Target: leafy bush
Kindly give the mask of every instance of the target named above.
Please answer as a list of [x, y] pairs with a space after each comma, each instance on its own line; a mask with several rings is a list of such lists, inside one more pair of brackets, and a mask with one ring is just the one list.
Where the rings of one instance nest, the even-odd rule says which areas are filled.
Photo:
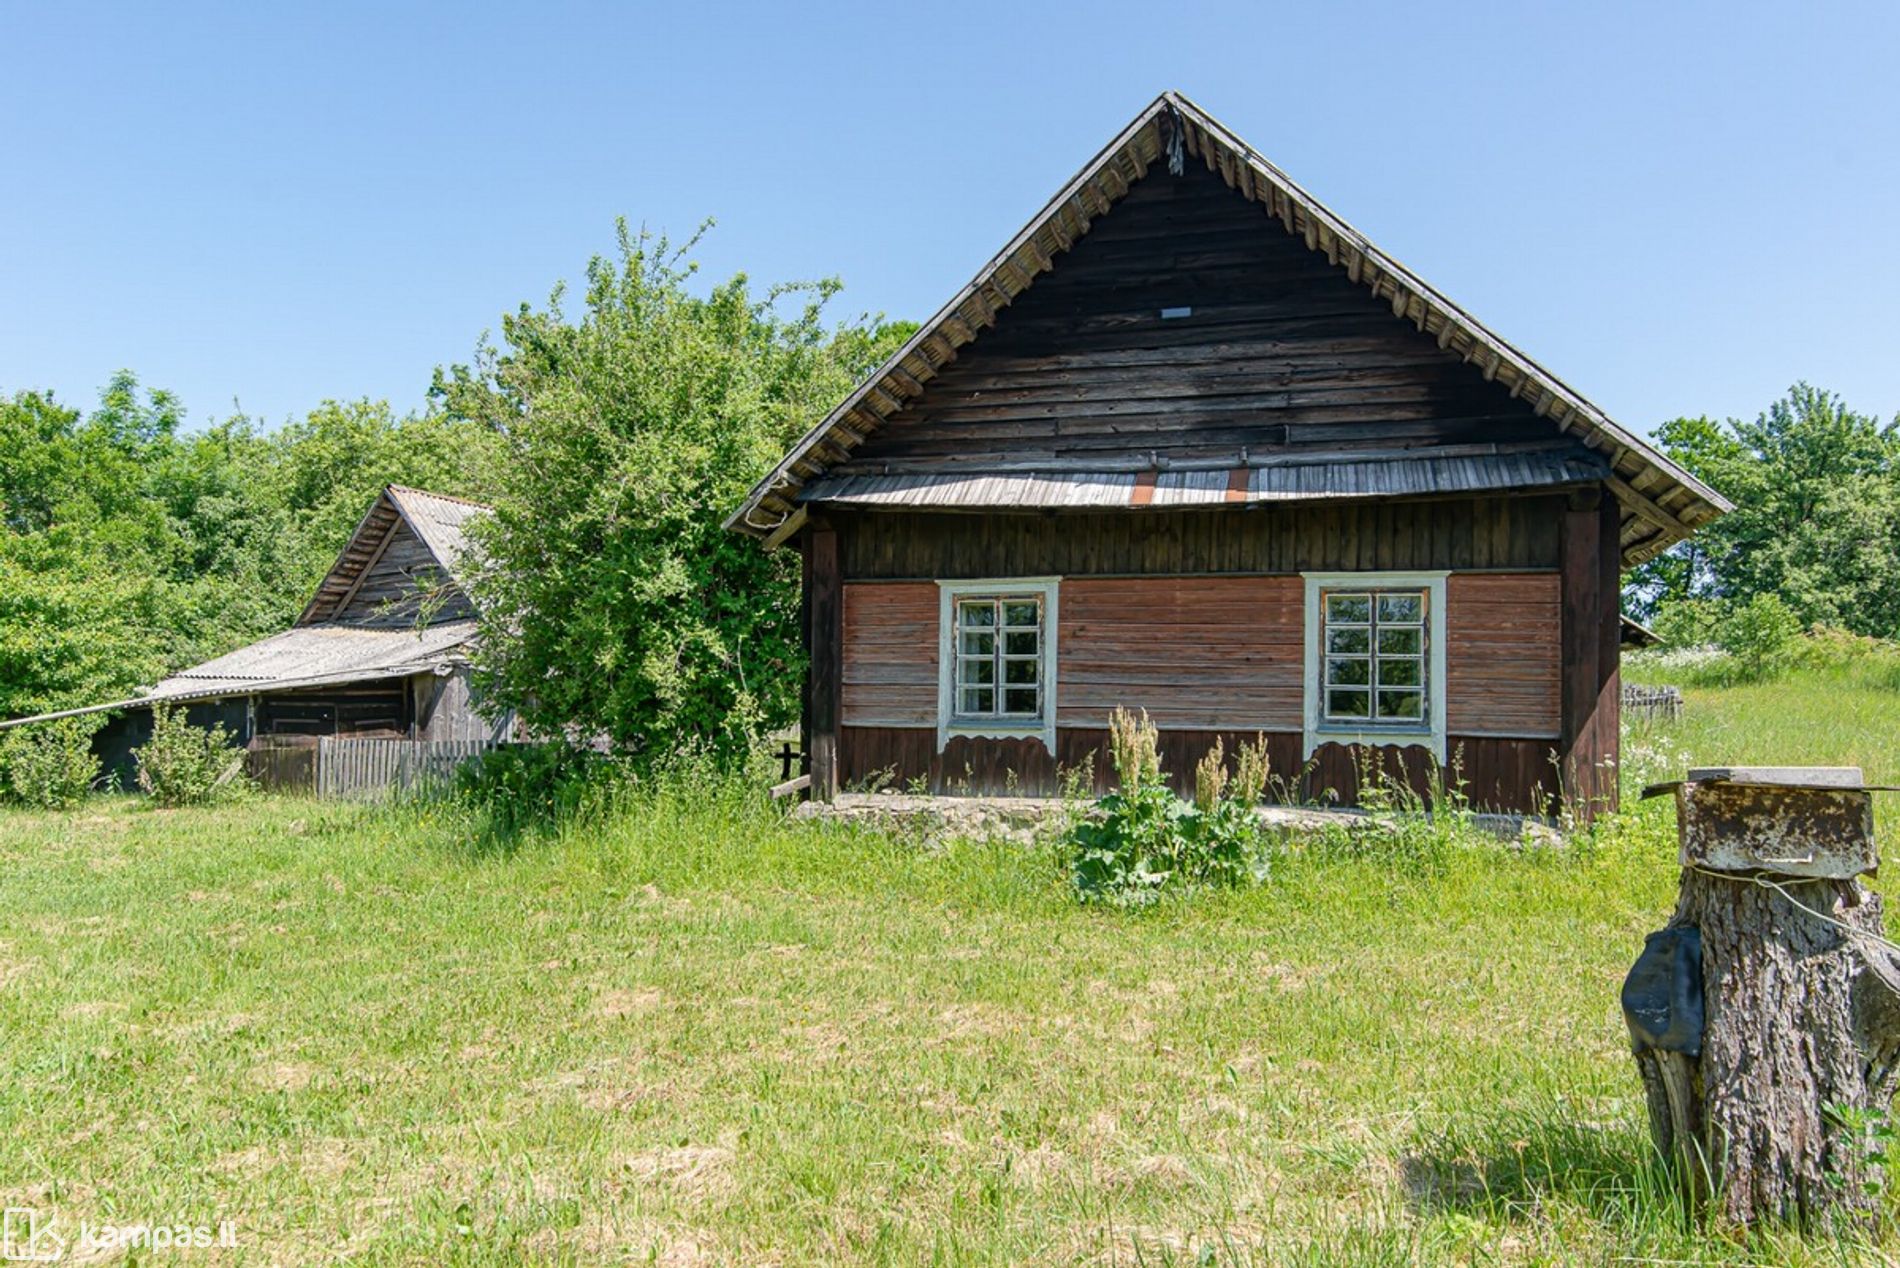
[[153, 707], [153, 730], [149, 740], [135, 751], [138, 787], [163, 807], [210, 805], [248, 791], [251, 785], [243, 773], [244, 752], [234, 747], [234, 737], [220, 724], [207, 729], [190, 725], [182, 708], [163, 704]]
[[1758, 681], [1785, 667], [1785, 658], [1801, 632], [1800, 621], [1789, 607], [1775, 594], [1757, 594], [1746, 602], [1730, 606], [1716, 624], [1716, 643], [1734, 659], [1741, 674], [1747, 680]]
[[462, 801], [487, 813], [492, 829], [507, 835], [533, 825], [552, 823], [577, 814], [612, 787], [618, 770], [612, 760], [594, 751], [558, 743], [499, 747], [461, 765], [456, 772], [454, 792]]
[[1817, 656], [1823, 661], [1851, 659], [1869, 650], [1861, 645], [1877, 643], [1840, 631], [1816, 631], [1817, 638], [1804, 640], [1799, 618], [1776, 594], [1758, 594], [1743, 602], [1718, 599], [1692, 599], [1669, 604], [1659, 610], [1654, 628], [1668, 650], [1631, 658], [1640, 678], [1647, 669], [1662, 669], [1665, 677], [1695, 685], [1722, 686], [1769, 681], [1800, 665], [1812, 665]]
[[1082, 900], [1124, 907], [1146, 906], [1166, 892], [1209, 886], [1240, 886], [1260, 883], [1267, 875], [1267, 835], [1253, 812], [1269, 776], [1264, 736], [1240, 749], [1231, 775], [1219, 740], [1196, 767], [1196, 800], [1185, 803], [1169, 789], [1159, 761], [1157, 732], [1144, 711], [1138, 718], [1119, 708], [1111, 717], [1110, 749], [1120, 788], [1097, 801], [1094, 813], [1073, 824], [1068, 834], [1073, 882]]
[[0, 746], [0, 770], [4, 771], [6, 799], [34, 808], [61, 809], [77, 805], [90, 790], [100, 768], [91, 750], [91, 739], [99, 724], [95, 717], [61, 719], [9, 732]]
[[800, 652], [796, 554], [766, 551], [721, 527], [724, 517], [812, 419], [822, 416], [915, 327], [882, 323], [826, 327], [823, 311], [836, 283], [756, 289], [743, 274], [706, 288], [695, 278], [697, 237], [680, 246], [620, 224], [618, 259], [595, 258], [578, 304], [564, 308], [561, 299], [502, 318], [502, 345], [480, 349], [476, 363], [439, 373], [434, 390], [451, 418], [472, 420], [506, 440], [495, 514], [475, 527], [487, 564], [474, 583], [486, 620], [476, 671], [489, 700], [515, 708], [536, 735], [602, 734], [644, 760], [678, 740], [696, 740], [729, 764], [743, 760], [754, 738], [797, 717]]

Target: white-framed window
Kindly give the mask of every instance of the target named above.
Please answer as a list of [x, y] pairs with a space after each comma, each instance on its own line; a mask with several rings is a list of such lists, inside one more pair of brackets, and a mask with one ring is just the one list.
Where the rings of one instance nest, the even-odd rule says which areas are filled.
[[1428, 747], [1439, 761], [1445, 761], [1445, 573], [1438, 572], [1305, 573], [1304, 748], [1307, 758], [1323, 743], [1417, 745]]
[[940, 615], [938, 749], [954, 736], [1039, 738], [1052, 755], [1055, 751], [1057, 578], [1017, 578], [940, 582]]

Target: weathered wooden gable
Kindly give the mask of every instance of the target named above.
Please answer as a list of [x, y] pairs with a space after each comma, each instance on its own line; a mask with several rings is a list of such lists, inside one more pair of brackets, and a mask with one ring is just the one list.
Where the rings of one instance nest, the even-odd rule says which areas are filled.
[[[378, 497], [327, 574], [300, 619], [300, 626], [328, 622], [371, 627], [400, 627], [463, 620], [475, 616], [473, 605], [454, 573], [454, 561], [444, 556], [462, 547], [459, 521], [448, 525], [428, 521], [419, 526], [411, 517], [448, 505], [459, 515], [484, 510], [476, 504], [392, 486]], [[399, 499], [413, 503], [416, 509], [407, 512]], [[417, 529], [429, 528], [436, 541]]]
[[1155, 166], [1030, 288], [833, 472], [842, 475], [966, 469], [1129, 470], [1157, 464], [1285, 457], [1375, 458], [1396, 448], [1446, 447], [1469, 454], [1478, 446], [1582, 448], [1549, 421], [1381, 302], [1198, 164], [1176, 177]]

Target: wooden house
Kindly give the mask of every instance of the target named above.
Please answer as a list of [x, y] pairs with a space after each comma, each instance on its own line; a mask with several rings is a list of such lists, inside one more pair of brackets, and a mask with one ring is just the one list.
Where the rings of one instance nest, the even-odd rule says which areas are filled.
[[94, 739], [103, 766], [130, 784], [133, 751], [150, 736], [154, 703], [180, 704], [194, 725], [223, 724], [241, 745], [263, 746], [327, 736], [452, 740], [505, 739], [513, 716], [489, 717], [479, 710], [471, 693], [468, 651], [477, 633], [476, 615], [465, 588], [471, 556], [465, 525], [488, 508], [463, 499], [392, 485], [376, 498], [291, 629], [169, 676], [138, 697], [0, 724], [3, 728], [59, 716], [104, 712], [116, 714]]
[[1046, 791], [1087, 759], [1105, 779], [1105, 724], [1115, 706], [1146, 710], [1161, 729], [1165, 764], [1178, 780], [1214, 740], [1268, 735], [1274, 770], [1307, 797], [1355, 801], [1362, 762], [1382, 762], [1424, 787], [1432, 764], [1455, 768], [1478, 805], [1549, 814], [1560, 788], [1585, 815], [1616, 802], [1620, 575], [1728, 509], [1727, 502], [1383, 252], [1185, 97], [1168, 92], [1143, 111], [895, 354], [798, 442], [730, 517], [728, 527], [801, 554], [809, 661], [805, 722], [813, 797], [879, 780], [977, 792]]

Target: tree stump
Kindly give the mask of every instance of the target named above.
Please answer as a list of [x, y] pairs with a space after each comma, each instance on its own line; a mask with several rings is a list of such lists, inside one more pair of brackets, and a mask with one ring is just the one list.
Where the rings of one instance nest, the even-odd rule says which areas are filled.
[[[1789, 832], [1787, 806], [1758, 786], [1728, 786], [1695, 807], [1697, 772], [1677, 788], [1685, 867], [1671, 928], [1699, 931], [1702, 1029], [1693, 1043], [1638, 1038], [1636, 1059], [1643, 1078], [1653, 1138], [1664, 1157], [1676, 1163], [1693, 1198], [1714, 1200], [1722, 1217], [1739, 1226], [1772, 1219], [1811, 1223], [1870, 1211], [1865, 1144], [1856, 1135], [1852, 1111], [1886, 1111], [1894, 1094], [1900, 1046], [1900, 963], [1883, 947], [1881, 900], [1859, 884], [1855, 850], [1837, 840], [1819, 848]], [[1835, 786], [1824, 795], [1807, 788], [1793, 795], [1800, 830], [1809, 835], [1866, 832], [1865, 849], [1871, 857], [1871, 813], [1830, 820], [1824, 811], [1866, 791]], [[1834, 875], [1792, 875], [1784, 868], [1829, 873]]]
[[[1647, 1091], [1653, 1137], [1665, 1157], [1679, 1160], [1695, 1195], [1716, 1198], [1726, 1219], [1743, 1225], [1767, 1218], [1810, 1220], [1837, 1206], [1866, 1207], [1864, 1165], [1859, 1146], [1829, 1112], [1840, 1108], [1885, 1109], [1893, 1094], [1893, 1043], [1868, 1042], [1875, 1035], [1894, 1036], [1895, 995], [1877, 979], [1862, 942], [1798, 909], [1787, 897], [1748, 878], [1684, 870], [1679, 904], [1670, 926], [1694, 926], [1701, 934], [1705, 1025], [1699, 1057], [1654, 1050], [1637, 1054]], [[1852, 880], [1781, 882], [1801, 904], [1879, 937], [1882, 925], [1880, 900]]]

